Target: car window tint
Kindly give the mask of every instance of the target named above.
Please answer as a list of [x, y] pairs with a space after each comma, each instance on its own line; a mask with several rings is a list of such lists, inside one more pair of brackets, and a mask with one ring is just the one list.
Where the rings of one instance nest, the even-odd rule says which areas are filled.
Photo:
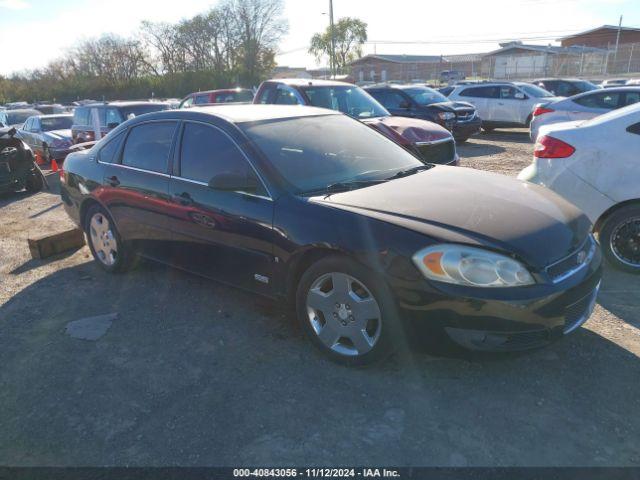
[[568, 82], [558, 82], [557, 86], [553, 89], [552, 93], [559, 96], [570, 97], [580, 92], [575, 86]]
[[408, 102], [400, 92], [392, 91], [387, 91], [384, 95], [384, 100], [382, 103], [385, 108], [390, 109], [400, 109], [403, 102]]
[[577, 103], [588, 108], [613, 109], [617, 109], [620, 101], [620, 93], [603, 92], [579, 98], [574, 100]]
[[111, 108], [107, 109], [106, 110], [106, 125], [115, 124], [119, 124], [123, 121], [122, 120], [120, 113], [117, 109]]
[[500, 92], [498, 87], [490, 87], [477, 87], [464, 89], [459, 95], [463, 97], [486, 98], [499, 98]]
[[502, 86], [504, 87], [500, 87], [500, 98], [503, 99], [515, 99], [516, 89], [512, 87], [506, 86]]
[[209, 95], [207, 94], [203, 94], [201, 95], [196, 95], [194, 103], [197, 104], [205, 104], [210, 103], [209, 100]]
[[140, 125], [132, 128], [127, 138], [123, 152], [121, 164], [154, 172], [166, 173], [169, 155], [176, 126], [176, 122], [154, 122]]
[[258, 103], [263, 104], [268, 104], [269, 102], [270, 96], [274, 88], [270, 85], [266, 85], [263, 89], [259, 96]]
[[627, 128], [627, 132], [638, 135], [640, 135], [640, 123], [635, 123], [637, 124], [632, 125]]
[[253, 169], [239, 149], [222, 131], [210, 126], [193, 123], [186, 123], [182, 138], [180, 161], [180, 177], [208, 184], [213, 177], [222, 174], [233, 174], [247, 178], [250, 184], [255, 185], [248, 193], [266, 195], [264, 188], [258, 179]]
[[299, 104], [298, 100], [293, 92], [287, 89], [277, 89], [276, 92], [275, 104], [290, 105], [295, 105]]
[[81, 108], [76, 108], [75, 112], [74, 113], [74, 124], [79, 125], [89, 125], [90, 121], [89, 120], [89, 109], [80, 107]]
[[102, 146], [98, 153], [98, 161], [105, 163], [116, 163], [117, 161], [116, 155], [119, 151], [121, 145], [124, 138], [124, 132], [121, 132], [112, 138], [105, 139], [106, 142], [104, 146]]
[[625, 98], [623, 104], [620, 106], [626, 106], [634, 104], [640, 102], [640, 92], [628, 92], [625, 94]]

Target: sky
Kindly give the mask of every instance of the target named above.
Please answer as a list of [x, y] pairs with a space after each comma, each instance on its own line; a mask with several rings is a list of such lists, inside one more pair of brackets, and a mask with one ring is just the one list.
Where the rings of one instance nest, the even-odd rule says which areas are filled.
[[[621, 14], [624, 26], [640, 27], [640, 0], [458, 0], [454, 2], [422, 0], [334, 0], [334, 15], [336, 19], [347, 16], [358, 17], [368, 24], [369, 43], [364, 47], [364, 53], [393, 54], [418, 54], [431, 55], [486, 52], [496, 49], [500, 41], [523, 39], [526, 43], [549, 44], [559, 37], [605, 24], [617, 24]], [[207, 10], [218, 2], [209, 0], [0, 0], [0, 43], [3, 47], [0, 57], [0, 75], [40, 67], [59, 56], [79, 40], [99, 36], [104, 33], [116, 33], [124, 36], [135, 35], [142, 20], [175, 22]], [[280, 65], [312, 68], [317, 66], [315, 59], [307, 53], [309, 40], [313, 33], [323, 30], [328, 24], [328, 0], [284, 0], [286, 16], [289, 22], [289, 33], [281, 43], [277, 60]]]

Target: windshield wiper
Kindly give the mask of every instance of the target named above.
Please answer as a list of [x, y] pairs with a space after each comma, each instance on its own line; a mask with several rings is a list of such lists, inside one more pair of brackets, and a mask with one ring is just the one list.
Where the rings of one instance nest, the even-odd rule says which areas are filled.
[[418, 173], [421, 171], [430, 169], [434, 166], [430, 165], [419, 165], [421, 166], [414, 167], [410, 169], [404, 170], [398, 172], [394, 175], [385, 180], [391, 180], [405, 177], [413, 175]]
[[337, 182], [324, 187], [303, 192], [302, 195], [311, 195], [320, 193], [324, 193], [327, 197], [335, 193], [345, 192], [386, 182], [387, 180], [377, 179], [379, 180], [358, 180]]

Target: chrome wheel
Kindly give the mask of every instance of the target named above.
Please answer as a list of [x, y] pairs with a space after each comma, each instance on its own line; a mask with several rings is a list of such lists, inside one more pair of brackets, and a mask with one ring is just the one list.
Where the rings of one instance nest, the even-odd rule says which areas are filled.
[[640, 218], [635, 217], [618, 224], [611, 235], [610, 246], [611, 251], [618, 261], [630, 267], [640, 267]]
[[322, 344], [334, 352], [347, 356], [358, 356], [366, 354], [373, 349], [380, 337], [382, 326], [380, 307], [368, 288], [359, 281], [349, 275], [343, 273], [333, 272], [322, 275], [313, 282], [307, 294], [306, 307], [308, 318], [313, 330]]
[[96, 256], [105, 266], [113, 266], [117, 260], [118, 248], [117, 241], [109, 221], [107, 217], [101, 213], [95, 213], [91, 218], [89, 228], [89, 232], [92, 245]]

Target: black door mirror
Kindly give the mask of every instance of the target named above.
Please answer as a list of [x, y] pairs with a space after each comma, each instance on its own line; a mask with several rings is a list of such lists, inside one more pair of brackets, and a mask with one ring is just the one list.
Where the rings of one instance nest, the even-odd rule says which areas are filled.
[[251, 192], [256, 190], [257, 184], [255, 178], [250, 177], [233, 173], [223, 173], [213, 177], [209, 182], [208, 186], [214, 190], [231, 191], [238, 191]]

